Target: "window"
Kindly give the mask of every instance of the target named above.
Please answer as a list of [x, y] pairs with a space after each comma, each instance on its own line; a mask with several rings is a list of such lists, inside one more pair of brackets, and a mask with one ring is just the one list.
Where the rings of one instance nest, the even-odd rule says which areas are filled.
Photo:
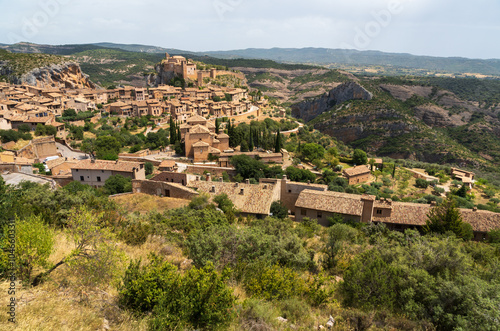
[[317, 218], [322, 218], [322, 213], [321, 212], [317, 212]]
[[380, 215], [381, 213], [382, 215], [382, 210], [381, 209], [377, 209], [376, 214]]
[[301, 209], [301, 215], [304, 216], [306, 215], [306, 209]]
[[288, 193], [291, 193], [293, 191], [289, 190], [288, 189]]
[[101, 182], [101, 177], [99, 176], [97, 176], [97, 181], [100, 182]]
[[80, 176], [80, 181], [84, 181], [84, 176]]

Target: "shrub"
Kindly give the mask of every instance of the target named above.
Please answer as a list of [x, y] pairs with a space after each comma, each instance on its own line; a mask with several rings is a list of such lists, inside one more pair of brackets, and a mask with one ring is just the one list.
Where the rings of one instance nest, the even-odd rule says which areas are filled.
[[296, 226], [295, 230], [299, 236], [299, 237], [306, 238], [311, 238], [317, 233], [321, 230], [321, 227], [318, 223], [316, 219], [312, 219], [312, 220], [306, 217]]
[[429, 185], [429, 183], [424, 179], [418, 178], [417, 177], [415, 186], [419, 188], [423, 188], [426, 189]]
[[257, 268], [245, 278], [244, 283], [246, 290], [253, 295], [269, 300], [278, 300], [300, 296], [305, 292], [306, 288], [304, 280], [300, 278], [297, 272], [289, 268], [288, 268], [275, 265], [271, 267]]
[[235, 300], [231, 290], [225, 283], [230, 272], [226, 270], [221, 274], [217, 273], [212, 265], [208, 265], [202, 269], [192, 268], [184, 275], [179, 274], [176, 267], [167, 262], [163, 262], [158, 256], [150, 255], [150, 264], [140, 267], [140, 260], [131, 263], [126, 272], [119, 290], [119, 305], [139, 313], [153, 312], [153, 317], [150, 321], [150, 330], [156, 330], [194, 328], [212, 329], [222, 327], [232, 319], [232, 310]]
[[152, 174], [154, 170], [154, 167], [152, 163], [150, 162], [146, 162], [144, 165], [145, 170], [145, 174], [146, 176]]
[[279, 219], [286, 219], [284, 218], [288, 217], [288, 208], [280, 201], [273, 201], [270, 208], [270, 213], [275, 217]]
[[120, 236], [122, 240], [124, 240], [127, 244], [137, 246], [144, 244], [151, 233], [151, 227], [149, 223], [138, 222], [134, 222], [129, 224], [120, 232]]
[[174, 286], [169, 288], [164, 288], [160, 301], [153, 309], [153, 314], [154, 318], [150, 321], [150, 330], [183, 329], [187, 327], [189, 329], [216, 329], [221, 328], [232, 320], [233, 316], [232, 311], [235, 299], [231, 289], [225, 283], [230, 273], [230, 270], [225, 270], [219, 275], [212, 265], [208, 265], [202, 269], [194, 268], [190, 269], [184, 276], [178, 276]]
[[[48, 226], [44, 224], [40, 216], [33, 216], [25, 220], [16, 219], [14, 235], [15, 235], [15, 261], [17, 269], [17, 275], [22, 280], [25, 285], [30, 286], [33, 270], [38, 267], [49, 267], [49, 262], [48, 258], [53, 250], [54, 240], [54, 232]], [[0, 241], [0, 247], [11, 247], [9, 240], [12, 229], [5, 227], [3, 238], [3, 242]], [[4, 254], [6, 261], [8, 252], [0, 251], [0, 261], [2, 258]]]
[[132, 190], [131, 178], [122, 176], [123, 175], [116, 174], [118, 175], [113, 175], [111, 176], [105, 181], [104, 190], [108, 195], [121, 194], [119, 193], [131, 192]]

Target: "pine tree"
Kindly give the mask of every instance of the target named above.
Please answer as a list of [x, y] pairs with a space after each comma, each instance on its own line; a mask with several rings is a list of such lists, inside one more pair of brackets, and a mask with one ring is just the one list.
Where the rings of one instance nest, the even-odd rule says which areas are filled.
[[427, 233], [431, 232], [436, 233], [443, 234], [447, 232], [453, 232], [458, 238], [462, 238], [466, 240], [472, 239], [473, 235], [473, 231], [470, 224], [463, 222], [460, 210], [455, 206], [455, 202], [450, 197], [442, 203], [442, 204], [431, 209], [431, 210], [427, 216], [428, 217], [426, 224], [423, 228], [424, 232]]

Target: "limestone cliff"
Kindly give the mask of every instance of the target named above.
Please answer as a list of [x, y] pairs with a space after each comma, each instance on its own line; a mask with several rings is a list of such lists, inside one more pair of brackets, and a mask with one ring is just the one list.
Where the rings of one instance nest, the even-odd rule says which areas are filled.
[[159, 63], [155, 65], [155, 70], [156, 74], [149, 74], [146, 78], [146, 82], [148, 86], [153, 87], [164, 84], [170, 84], [170, 81], [175, 77], [175, 73], [171, 71], [165, 71], [163, 66], [162, 63]]
[[[67, 62], [59, 64], [55, 64], [33, 69], [28, 72], [21, 75], [8, 75], [11, 82], [15, 84], [26, 84], [43, 88], [70, 88], [74, 89], [81, 88], [96, 88], [95, 84], [90, 81], [89, 77], [82, 72], [78, 64], [71, 62]], [[4, 72], [9, 70], [4, 68]]]
[[329, 91], [329, 93], [316, 98], [307, 100], [292, 106], [292, 113], [294, 117], [300, 118], [307, 122], [313, 119], [324, 112], [331, 109], [334, 106], [350, 100], [371, 100], [373, 96], [372, 93], [367, 90], [356, 82], [348, 82], [340, 85]]

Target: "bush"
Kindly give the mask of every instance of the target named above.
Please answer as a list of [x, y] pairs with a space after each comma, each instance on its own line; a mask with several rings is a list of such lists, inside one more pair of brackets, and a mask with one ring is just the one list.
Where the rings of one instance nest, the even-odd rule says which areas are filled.
[[286, 219], [284, 218], [288, 217], [288, 208], [280, 201], [273, 201], [270, 208], [270, 214], [271, 212], [272, 216], [280, 219]]
[[300, 296], [306, 291], [306, 285], [303, 279], [301, 279], [296, 271], [288, 268], [276, 265], [271, 267], [258, 268], [252, 273], [245, 278], [244, 282], [245, 288], [250, 294], [269, 300], [280, 300]]
[[154, 317], [150, 322], [150, 330], [181, 329], [220, 329], [232, 320], [233, 316], [232, 310], [236, 299], [232, 293], [232, 291], [225, 283], [231, 271], [225, 269], [220, 276], [210, 264], [202, 269], [192, 268], [183, 276], [177, 276], [177, 279], [173, 287], [165, 288], [158, 304], [154, 307], [153, 312]]
[[121, 230], [120, 235], [121, 239], [125, 241], [127, 244], [137, 246], [141, 245], [145, 243], [149, 235], [152, 233], [150, 224], [141, 222], [134, 222], [129, 224]]
[[152, 163], [151, 162], [147, 162], [144, 164], [145, 170], [145, 175], [147, 176], [152, 174], [154, 170], [154, 167]]
[[318, 223], [316, 219], [310, 220], [309, 218], [305, 217], [296, 227], [295, 229], [300, 238], [311, 238], [317, 233], [321, 230], [321, 226]]
[[116, 174], [118, 175], [113, 175], [111, 176], [105, 181], [104, 190], [108, 195], [120, 194], [121, 193], [131, 192], [132, 190], [131, 178], [122, 176], [123, 175]]
[[232, 310], [235, 300], [231, 290], [225, 283], [230, 271], [226, 270], [220, 275], [214, 270], [213, 266], [209, 265], [202, 269], [192, 268], [184, 276], [177, 272], [177, 268], [169, 263], [161, 261], [158, 256], [150, 255], [150, 263], [140, 268], [140, 260], [132, 262], [126, 272], [119, 290], [119, 304], [123, 307], [141, 313], [153, 312], [153, 317], [150, 321], [150, 329], [155, 330], [194, 328], [212, 329], [223, 326], [232, 319]]
[[424, 179], [418, 178], [417, 177], [415, 186], [419, 188], [423, 188], [426, 189], [429, 185], [429, 183]]

